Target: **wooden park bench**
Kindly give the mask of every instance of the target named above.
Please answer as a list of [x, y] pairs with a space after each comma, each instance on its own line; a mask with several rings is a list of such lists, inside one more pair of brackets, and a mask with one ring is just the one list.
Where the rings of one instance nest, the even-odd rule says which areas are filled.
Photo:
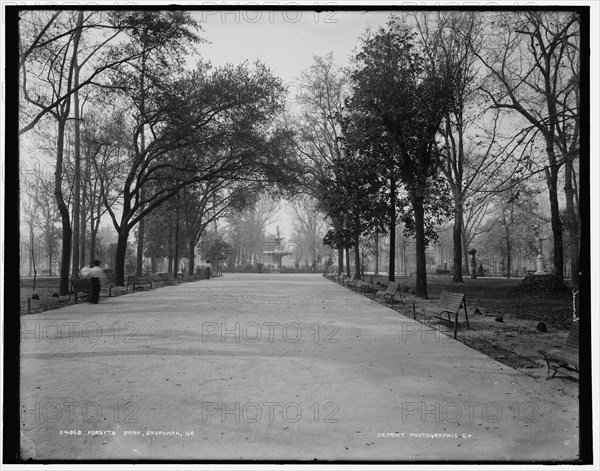
[[374, 299], [380, 295], [384, 301], [389, 301], [393, 309], [394, 300], [397, 300], [396, 294], [400, 294], [400, 302], [403, 302], [401, 290], [398, 282], [390, 281], [387, 286], [386, 290], [377, 291], [374, 295]]
[[148, 279], [152, 282], [152, 286], [164, 286], [168, 283], [168, 279], [167, 278], [162, 276], [162, 273], [156, 273], [153, 275], [148, 276]]
[[173, 281], [172, 275], [171, 275], [167, 273], [160, 273], [158, 274], [160, 282], [164, 285], [170, 285], [174, 282]]
[[158, 273], [156, 274], [151, 275], [147, 278], [151, 281], [153, 287], [154, 286], [164, 286], [168, 284], [170, 285], [171, 284], [171, 280], [167, 274], [165, 273]]
[[190, 275], [190, 278], [194, 281], [203, 280], [208, 279], [207, 272], [208, 271], [204, 268], [196, 268], [193, 275]]
[[375, 282], [372, 276], [371, 276], [368, 281], [364, 280], [357, 283], [357, 291], [362, 292], [365, 296], [372, 295], [374, 300], [377, 292], [386, 290], [386, 285], [380, 283], [379, 281]]
[[138, 288], [145, 286], [149, 286], [150, 290], [152, 287], [152, 280], [149, 278], [145, 277], [141, 277], [130, 275], [127, 279], [127, 285], [126, 283], [127, 290], [131, 284], [133, 292], [137, 291], [136, 290], [136, 286]]
[[343, 273], [335, 273], [330, 279], [338, 284], [343, 283], [345, 276]]
[[579, 323], [574, 321], [571, 325], [565, 347], [548, 350], [539, 350], [538, 352], [543, 356], [546, 361], [548, 370], [547, 373], [547, 379], [554, 378], [558, 372], [566, 375], [578, 380], [579, 378]]
[[158, 274], [153, 274], [148, 276], [149, 280], [152, 282], [153, 286], [161, 286], [162, 284], [161, 280]]
[[349, 278], [345, 278], [341, 281], [343, 285], [351, 288], [356, 286], [356, 282], [357, 282], [355, 273], [354, 275], [353, 273]]
[[[456, 339], [458, 322], [458, 313], [461, 307], [463, 307], [466, 319], [467, 328], [469, 328], [467, 309], [466, 302], [464, 294], [460, 293], [442, 292], [439, 299], [433, 305], [423, 306], [423, 310], [437, 318], [446, 321], [442, 316], [443, 313], [447, 313], [447, 321], [454, 324], [454, 339]], [[454, 321], [451, 320], [452, 313], [454, 316]]]
[[356, 290], [357, 292], [361, 292], [365, 295], [369, 293], [374, 292], [373, 278], [371, 276], [368, 281], [366, 280], [361, 280], [357, 281], [356, 286]]
[[71, 294], [73, 294], [76, 304], [78, 303], [78, 299], [84, 299], [87, 301], [91, 295], [91, 286], [88, 279], [71, 278], [71, 287], [69, 293], [69, 301], [71, 298]]

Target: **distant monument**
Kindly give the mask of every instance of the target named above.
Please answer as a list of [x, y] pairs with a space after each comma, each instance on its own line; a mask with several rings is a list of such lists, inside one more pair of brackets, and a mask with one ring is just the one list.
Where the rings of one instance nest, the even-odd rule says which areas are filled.
[[272, 240], [274, 240], [275, 244], [272, 250], [262, 252], [263, 256], [265, 256], [272, 261], [272, 263], [276, 265], [278, 271], [281, 271], [282, 263], [282, 258], [287, 255], [291, 255], [293, 252], [284, 252], [280, 242], [284, 239], [280, 235], [279, 226], [277, 226], [276, 231], [276, 237]]
[[536, 258], [536, 271], [533, 275], [546, 275], [547, 273], [544, 266], [544, 258], [542, 253], [543, 247], [542, 243], [544, 239], [545, 240], [542, 236], [541, 226], [539, 224], [536, 229], [536, 233], [538, 240], [538, 255]]

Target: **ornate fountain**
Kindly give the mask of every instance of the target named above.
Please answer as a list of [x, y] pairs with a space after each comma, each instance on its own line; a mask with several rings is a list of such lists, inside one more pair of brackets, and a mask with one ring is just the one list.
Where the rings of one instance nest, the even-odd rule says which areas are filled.
[[276, 232], [277, 236], [273, 238], [275, 244], [273, 245], [271, 250], [264, 251], [262, 252], [263, 256], [270, 260], [277, 267], [277, 271], [281, 271], [282, 264], [282, 260], [284, 256], [293, 254], [290, 252], [284, 252], [280, 242], [284, 239], [280, 235], [279, 226], [277, 226]]

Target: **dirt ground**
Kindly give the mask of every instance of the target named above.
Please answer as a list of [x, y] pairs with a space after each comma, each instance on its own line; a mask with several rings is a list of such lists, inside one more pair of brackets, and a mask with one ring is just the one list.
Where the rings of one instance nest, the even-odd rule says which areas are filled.
[[[459, 314], [459, 325], [457, 333], [457, 340], [482, 353], [523, 373], [538, 379], [571, 397], [578, 397], [578, 382], [566, 376], [556, 377], [546, 382], [547, 366], [540, 350], [564, 347], [573, 315], [573, 295], [570, 289], [562, 292], [516, 293], [522, 279], [501, 279], [491, 278], [465, 279], [463, 284], [454, 284], [448, 276], [427, 277], [429, 301], [417, 298], [413, 295], [415, 288], [415, 277], [396, 277], [403, 291], [403, 303], [394, 305], [394, 309], [406, 316], [453, 336], [453, 324], [427, 316], [420, 308], [437, 300], [442, 291], [465, 293], [469, 325], [467, 329], [463, 309]], [[545, 323], [546, 332], [538, 330], [539, 323]], [[383, 281], [383, 277], [375, 278]]]

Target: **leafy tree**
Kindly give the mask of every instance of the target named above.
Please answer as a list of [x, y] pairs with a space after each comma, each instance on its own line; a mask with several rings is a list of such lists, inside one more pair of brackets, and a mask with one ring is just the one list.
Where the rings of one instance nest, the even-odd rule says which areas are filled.
[[152, 129], [153, 140], [146, 143], [144, 151], [138, 144], [143, 124], [134, 123], [130, 160], [121, 193], [122, 211], [119, 219], [114, 211], [107, 207], [119, 236], [116, 266], [116, 283], [123, 283], [123, 252], [128, 235], [141, 219], [167, 200], [175, 196], [186, 186], [221, 178], [236, 181], [273, 181], [284, 180], [285, 166], [281, 164], [288, 155], [289, 135], [272, 127], [273, 119], [281, 105], [280, 97], [283, 90], [279, 80], [272, 76], [267, 68], [258, 63], [253, 71], [245, 64], [238, 66], [227, 66], [211, 72], [207, 67], [203, 67], [170, 84], [164, 83], [154, 101], [155, 109], [147, 117], [145, 125]]
[[327, 210], [332, 219], [344, 222], [328, 233], [328, 241], [330, 246], [345, 243], [344, 248], [354, 248], [355, 270], [355, 276], [360, 279], [361, 275], [360, 237], [369, 234], [383, 230], [386, 220], [387, 203], [385, 199], [385, 179], [381, 177], [381, 167], [377, 159], [378, 155], [366, 150], [364, 134], [360, 132], [363, 122], [357, 114], [352, 114], [352, 107], [347, 107], [347, 114], [342, 121], [342, 138], [343, 152], [342, 157], [334, 159], [333, 176], [327, 188], [327, 192], [324, 199]]
[[[403, 223], [414, 232], [416, 243], [417, 270], [416, 295], [427, 298], [426, 267], [425, 251], [428, 236], [435, 237], [433, 231], [426, 231], [426, 211], [435, 219], [445, 208], [445, 201], [439, 199], [441, 182], [437, 175], [437, 157], [435, 151], [435, 138], [442, 120], [446, 113], [454, 85], [450, 64], [443, 58], [436, 62], [422, 54], [415, 45], [415, 33], [402, 25], [400, 19], [392, 17], [385, 28], [379, 28], [376, 33], [363, 39], [361, 51], [356, 55], [356, 67], [352, 74], [353, 92], [349, 107], [369, 121], [369, 136], [380, 135], [379, 154], [390, 170], [390, 175], [397, 176], [408, 194], [401, 203], [406, 210]], [[392, 257], [390, 257], [390, 279], [394, 278]], [[397, 189], [391, 188], [393, 195]]]
[[[113, 82], [117, 81], [125, 96], [131, 100], [135, 110], [136, 134], [133, 149], [139, 159], [145, 152], [147, 131], [154, 132], [156, 112], [160, 113], [156, 101], [161, 89], [169, 83], [168, 76], [178, 74], [181, 70], [185, 55], [190, 49], [191, 45], [200, 41], [192, 29], [198, 29], [198, 25], [189, 14], [177, 11], [151, 12], [125, 11], [127, 12], [115, 12], [115, 22], [126, 26], [130, 41], [127, 46], [131, 55], [137, 56], [137, 60], [129, 62], [126, 66], [120, 67], [113, 78]], [[140, 217], [136, 231], [138, 235], [136, 275], [141, 276], [145, 230], [145, 217]], [[141, 200], [145, 199], [146, 187], [142, 185], [139, 189]], [[139, 210], [143, 211], [144, 207], [143, 202]]]
[[[73, 231], [68, 207], [63, 194], [63, 177], [65, 134], [67, 122], [71, 117], [72, 108], [75, 107], [75, 117], [79, 123], [78, 93], [83, 87], [107, 85], [100, 83], [104, 72], [117, 68], [139, 56], [140, 51], [131, 52], [130, 48], [119, 42], [124, 31], [140, 29], [140, 21], [132, 21], [135, 13], [93, 11], [89, 12], [80, 11], [40, 12], [24, 10], [19, 35], [21, 96], [25, 104], [24, 111], [20, 116], [22, 126], [18, 134], [22, 135], [30, 131], [46, 116], [53, 116], [57, 123], [56, 167], [54, 192], [62, 223], [62, 254], [59, 292], [63, 295], [67, 294]], [[78, 242], [80, 190], [79, 143], [76, 142], [74, 203], [74, 212], [76, 232], [73, 271], [75, 271], [79, 254]], [[156, 37], [160, 37], [161, 29], [168, 29], [176, 25], [176, 21], [154, 23]], [[147, 12], [145, 20], [156, 17], [162, 13]], [[173, 17], [187, 15], [173, 12]], [[78, 135], [79, 124], [74, 127]]]

